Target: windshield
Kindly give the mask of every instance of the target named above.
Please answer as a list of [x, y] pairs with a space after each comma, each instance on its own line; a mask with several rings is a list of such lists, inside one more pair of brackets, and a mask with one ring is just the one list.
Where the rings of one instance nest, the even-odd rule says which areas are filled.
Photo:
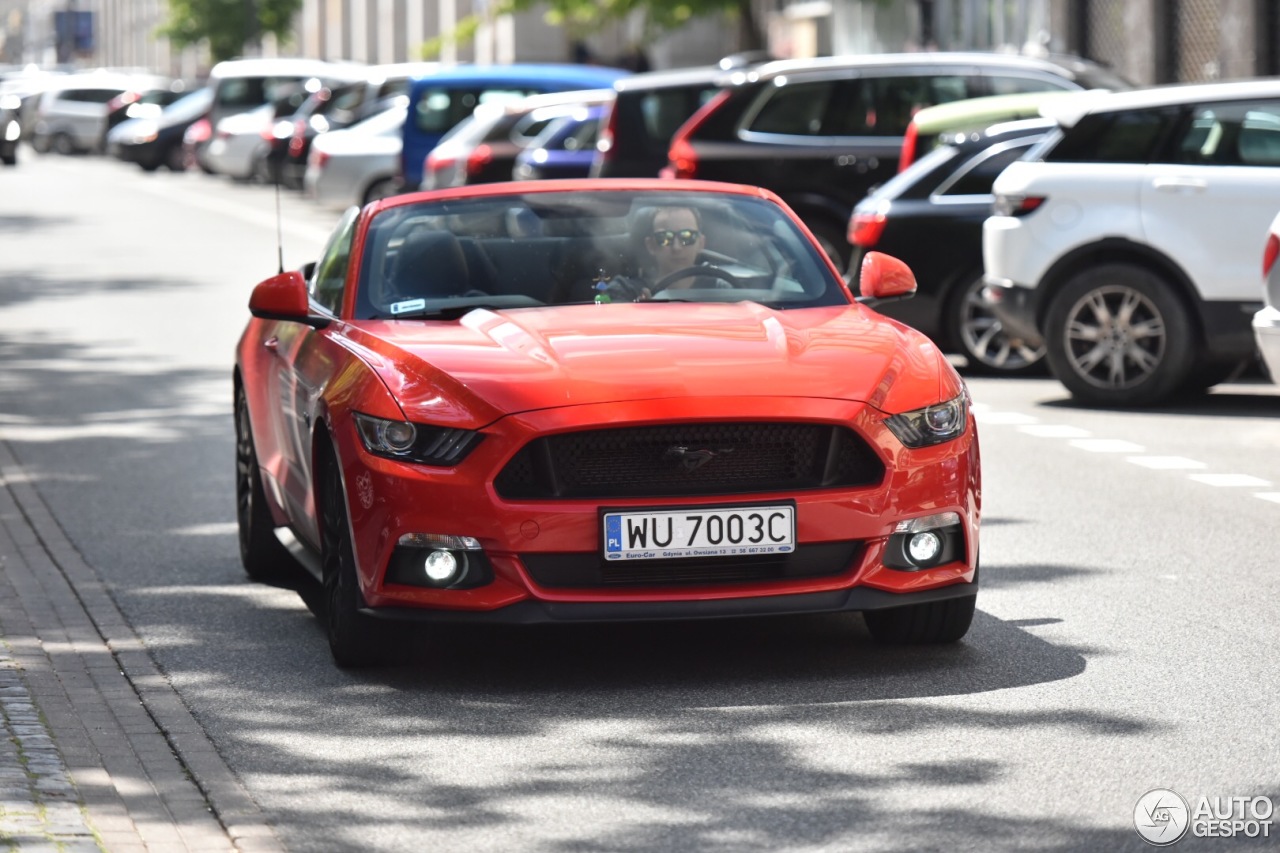
[[356, 318], [447, 319], [477, 308], [512, 309], [575, 304], [605, 305], [628, 302], [753, 302], [780, 309], [846, 304], [849, 298], [819, 252], [782, 207], [760, 198], [719, 192], [648, 190], [583, 190], [578, 189], [417, 202], [386, 208], [370, 225], [362, 259]]

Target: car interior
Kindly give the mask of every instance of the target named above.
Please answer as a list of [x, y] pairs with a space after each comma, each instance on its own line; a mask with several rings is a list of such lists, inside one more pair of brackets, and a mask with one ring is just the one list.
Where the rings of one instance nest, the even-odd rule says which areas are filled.
[[652, 295], [653, 300], [736, 302], [751, 300], [771, 303], [834, 304], [844, 300], [837, 281], [816, 249], [772, 206], [754, 199], [730, 202], [642, 197], [632, 193], [537, 194], [408, 204], [383, 210], [371, 227], [365, 250], [382, 262], [365, 265], [357, 316], [405, 319], [481, 306], [507, 308], [608, 301], [595, 298], [616, 277], [638, 275], [645, 257], [644, 235], [636, 233], [637, 222], [652, 221], [653, 208], [664, 205], [696, 205], [707, 241], [698, 263], [708, 265], [691, 289], [680, 289], [677, 296]]

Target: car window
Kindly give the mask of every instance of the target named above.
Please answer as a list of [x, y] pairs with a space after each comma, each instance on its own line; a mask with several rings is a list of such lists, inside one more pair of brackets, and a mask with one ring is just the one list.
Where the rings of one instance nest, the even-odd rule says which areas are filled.
[[[665, 190], [552, 190], [401, 203], [380, 211], [367, 230], [355, 316], [368, 319], [449, 319], [478, 306], [493, 309], [535, 308], [548, 305], [651, 301], [708, 302], [753, 302], [779, 309], [848, 304], [847, 295], [821, 253], [781, 205], [749, 195]], [[658, 268], [678, 261], [677, 278], [659, 286]], [[690, 223], [655, 233], [659, 215]]]
[[577, 122], [573, 130], [564, 137], [561, 147], [567, 151], [594, 151], [599, 134], [600, 118], [596, 117]]
[[408, 94], [411, 78], [391, 78], [384, 81], [379, 87], [376, 94], [376, 100], [382, 100], [391, 97]]
[[124, 91], [120, 89], [82, 89], [80, 90], [65, 90], [59, 96], [59, 100], [70, 102], [100, 104], [105, 104]]
[[304, 79], [296, 75], [284, 76], [231, 77], [218, 81], [215, 97], [218, 108], [250, 108], [277, 101], [289, 91], [295, 90]]
[[1270, 166], [1280, 165], [1280, 101], [1274, 102], [1243, 102], [1209, 105], [1196, 108], [1170, 147], [1171, 156], [1161, 159], [1183, 164], [1206, 165], [1247, 165]]
[[1156, 145], [1176, 117], [1176, 109], [1149, 109], [1085, 115], [1075, 126], [1065, 132], [1062, 139], [1047, 153], [1045, 160], [1052, 162], [1146, 163], [1151, 159]]
[[956, 75], [884, 75], [853, 79], [798, 82], [776, 87], [746, 128], [752, 132], [815, 136], [902, 136], [914, 114], [924, 107], [970, 97], [982, 90], [976, 78]]
[[665, 152], [670, 139], [685, 121], [715, 95], [720, 90], [716, 86], [709, 85], [696, 88], [683, 87], [657, 90], [645, 93], [639, 100], [639, 108], [646, 145], [650, 150]]
[[1064, 78], [1047, 75], [1028, 76], [1007, 74], [991, 74], [986, 77], [991, 95], [997, 95], [1039, 92], [1061, 90], [1072, 90], [1080, 88]]
[[836, 113], [835, 118], [840, 125], [832, 132], [851, 135], [902, 136], [914, 115], [921, 109], [938, 104], [969, 98], [981, 92], [981, 81], [958, 74], [938, 75], [907, 75], [872, 77], [848, 82], [853, 94], [842, 110]]
[[527, 146], [541, 135], [550, 124], [563, 116], [543, 111], [538, 111], [521, 117], [516, 121], [509, 134], [510, 141], [520, 146]]
[[358, 212], [358, 208], [352, 207], [347, 211], [321, 255], [310, 283], [309, 292], [311, 299], [334, 315], [340, 312], [344, 295], [345, 281], [350, 259], [350, 254]]
[[1036, 139], [1028, 138], [994, 145], [967, 160], [949, 179], [940, 186], [935, 194], [949, 197], [960, 196], [991, 195], [993, 182], [1008, 165], [1021, 157], [1031, 146]]
[[414, 119], [417, 128], [427, 133], [442, 134], [473, 113], [476, 107], [482, 104], [498, 104], [512, 102], [536, 93], [533, 89], [494, 87], [475, 87], [460, 89], [442, 87], [425, 89], [416, 105]]
[[824, 118], [835, 97], [836, 81], [825, 80], [821, 81], [797, 82], [771, 87], [766, 99], [746, 126], [747, 130], [755, 133], [815, 136], [823, 132]]

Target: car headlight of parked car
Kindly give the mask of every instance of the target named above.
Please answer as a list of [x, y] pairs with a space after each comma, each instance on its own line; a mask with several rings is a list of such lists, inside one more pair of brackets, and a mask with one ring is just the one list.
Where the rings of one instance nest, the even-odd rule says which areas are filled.
[[482, 440], [482, 435], [474, 431], [430, 426], [403, 421], [387, 420], [355, 412], [354, 419], [358, 433], [366, 450], [378, 456], [430, 465], [447, 467], [457, 465]]
[[963, 393], [948, 401], [892, 416], [885, 420], [885, 424], [904, 445], [910, 448], [922, 448], [946, 442], [963, 435], [967, 424], [967, 398]]

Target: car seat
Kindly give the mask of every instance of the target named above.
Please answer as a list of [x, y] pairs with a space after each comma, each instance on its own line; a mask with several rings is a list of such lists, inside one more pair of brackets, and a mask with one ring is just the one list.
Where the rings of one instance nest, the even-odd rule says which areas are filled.
[[459, 240], [451, 233], [440, 231], [419, 231], [409, 235], [398, 249], [389, 277], [386, 296], [389, 303], [421, 298], [434, 299], [465, 295], [474, 290], [465, 254]]

